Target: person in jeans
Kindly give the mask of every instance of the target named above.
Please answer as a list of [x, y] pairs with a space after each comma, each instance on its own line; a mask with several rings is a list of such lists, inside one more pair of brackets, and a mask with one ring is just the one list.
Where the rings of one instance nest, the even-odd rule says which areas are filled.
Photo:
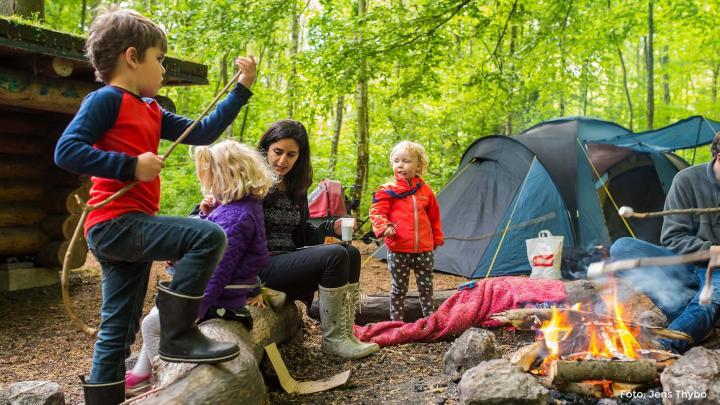
[[[720, 269], [713, 270], [712, 284], [713, 292], [710, 305], [701, 305], [699, 301], [700, 292], [706, 283], [705, 276], [707, 266], [706, 262], [639, 268], [622, 273], [621, 277], [627, 280], [652, 299], [665, 314], [670, 322], [668, 329], [684, 332], [691, 336], [696, 344], [702, 342], [713, 329], [720, 304]], [[664, 216], [661, 237], [662, 247], [631, 238], [621, 238], [611, 246], [610, 255], [613, 260], [642, 257], [668, 256], [678, 254], [686, 254], [708, 249], [712, 246], [720, 244], [720, 213], [698, 215], [677, 214]], [[712, 161], [684, 169], [675, 176], [665, 203], [665, 210], [717, 207], [720, 200], [720, 162], [717, 157], [720, 138], [718, 133], [711, 144]], [[660, 339], [659, 342], [665, 349], [684, 354], [690, 347], [690, 342], [680, 340]]]
[[[163, 360], [175, 362], [216, 363], [233, 359], [240, 353], [237, 344], [210, 340], [198, 330], [196, 320], [203, 292], [225, 249], [227, 239], [221, 228], [212, 222], [195, 219], [155, 216], [159, 209], [161, 158], [157, 155], [160, 139], [175, 141], [193, 121], [164, 110], [151, 98], [158, 94], [165, 70], [162, 64], [167, 48], [166, 35], [160, 27], [135, 11], [111, 7], [95, 19], [89, 33], [86, 46], [88, 56], [98, 78], [107, 85], [89, 94], [55, 146], [55, 163], [70, 172], [92, 176], [89, 205], [102, 202], [132, 181], [138, 182], [132, 189], [108, 204], [89, 213], [84, 225], [89, 248], [102, 266], [102, 296], [101, 321], [93, 355], [90, 376], [86, 381], [82, 376], [86, 404], [116, 404], [124, 401], [125, 361], [138, 329], [152, 262], [171, 259], [177, 260], [176, 273], [171, 283], [159, 284], [157, 301], [162, 327], [159, 352]], [[252, 93], [248, 90], [257, 75], [253, 58], [238, 58], [235, 63], [242, 72], [237, 85], [209, 116], [200, 121], [183, 143], [201, 145], [212, 143], [235, 118]]]
[[265, 155], [270, 166], [280, 180], [263, 201], [267, 242], [271, 263], [260, 272], [260, 277], [267, 287], [286, 293], [288, 299], [300, 299], [310, 307], [315, 291], [318, 291], [321, 325], [323, 336], [321, 350], [346, 358], [362, 358], [380, 349], [376, 343], [364, 343], [357, 340], [353, 331], [355, 308], [359, 303], [360, 252], [350, 244], [333, 244], [323, 245], [325, 236], [339, 236], [341, 220], [326, 221], [317, 227], [308, 222], [309, 215], [307, 191], [312, 182], [312, 170], [308, 136], [305, 128], [300, 122], [292, 120], [281, 120], [272, 124], [259, 141], [258, 150]]

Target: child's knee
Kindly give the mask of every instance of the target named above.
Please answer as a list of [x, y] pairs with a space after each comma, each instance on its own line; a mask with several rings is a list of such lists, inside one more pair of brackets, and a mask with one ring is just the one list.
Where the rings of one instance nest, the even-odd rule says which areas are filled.
[[205, 236], [203, 239], [203, 245], [211, 250], [224, 252], [224, 251], [227, 246], [227, 237], [223, 229], [219, 226], [209, 221], [203, 221], [206, 226], [204, 230]]

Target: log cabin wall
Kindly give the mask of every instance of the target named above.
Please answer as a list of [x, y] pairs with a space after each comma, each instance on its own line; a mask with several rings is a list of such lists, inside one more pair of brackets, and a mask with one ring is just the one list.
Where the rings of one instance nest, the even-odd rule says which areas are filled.
[[[32, 263], [32, 267], [60, 269], [70, 239], [80, 217], [80, 208], [74, 197], [76, 193], [83, 199], [88, 199], [89, 179], [66, 172], [54, 165], [53, 158], [54, 145], [73, 115], [30, 111], [14, 111], [8, 108], [0, 108], [0, 263], [14, 263], [3, 267], [17, 267], [19, 263]], [[83, 266], [87, 252], [86, 242], [82, 241], [72, 256], [71, 268]]]
[[[33, 22], [0, 17], [0, 290], [12, 290], [53, 284], [57, 282], [64, 255], [78, 221], [80, 209], [74, 197], [76, 193], [87, 200], [90, 180], [63, 171], [55, 166], [53, 160], [54, 147], [61, 133], [77, 111], [84, 96], [102, 85], [95, 81], [93, 69], [84, 55], [85, 38], [36, 26]], [[167, 86], [207, 84], [207, 65], [167, 57], [164, 62], [166, 71], [163, 84]], [[87, 244], [83, 239], [71, 256], [71, 268], [82, 267], [87, 256]]]

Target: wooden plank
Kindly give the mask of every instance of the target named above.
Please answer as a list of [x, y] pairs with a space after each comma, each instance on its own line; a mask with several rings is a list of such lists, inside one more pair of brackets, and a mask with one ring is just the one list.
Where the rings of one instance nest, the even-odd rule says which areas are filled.
[[9, 106], [71, 114], [76, 113], [84, 97], [89, 93], [97, 89], [97, 85], [65, 79], [52, 79], [36, 77], [21, 71], [6, 69], [0, 69], [0, 104]]
[[59, 282], [59, 273], [57, 269], [53, 269], [35, 267], [31, 268], [19, 268], [7, 270], [0, 270], [0, 291], [8, 292], [24, 289], [54, 285]]

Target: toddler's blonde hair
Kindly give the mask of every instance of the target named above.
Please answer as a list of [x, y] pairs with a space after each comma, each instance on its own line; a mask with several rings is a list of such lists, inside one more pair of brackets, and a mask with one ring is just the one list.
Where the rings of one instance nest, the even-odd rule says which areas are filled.
[[414, 142], [408, 141], [401, 141], [394, 146], [391, 151], [390, 156], [390, 160], [392, 164], [393, 156], [402, 151], [404, 151], [416, 156], [418, 159], [418, 165], [417, 174], [422, 176], [426, 171], [428, 167], [429, 163], [429, 157], [424, 148], [419, 144]]
[[211, 194], [219, 203], [224, 204], [241, 199], [247, 196], [251, 196], [261, 199], [265, 197], [270, 189], [276, 181], [276, 177], [268, 165], [266, 160], [258, 151], [244, 144], [230, 140], [226, 140], [211, 146], [201, 146], [196, 148], [194, 154], [196, 165], [196, 172], [204, 195]]

